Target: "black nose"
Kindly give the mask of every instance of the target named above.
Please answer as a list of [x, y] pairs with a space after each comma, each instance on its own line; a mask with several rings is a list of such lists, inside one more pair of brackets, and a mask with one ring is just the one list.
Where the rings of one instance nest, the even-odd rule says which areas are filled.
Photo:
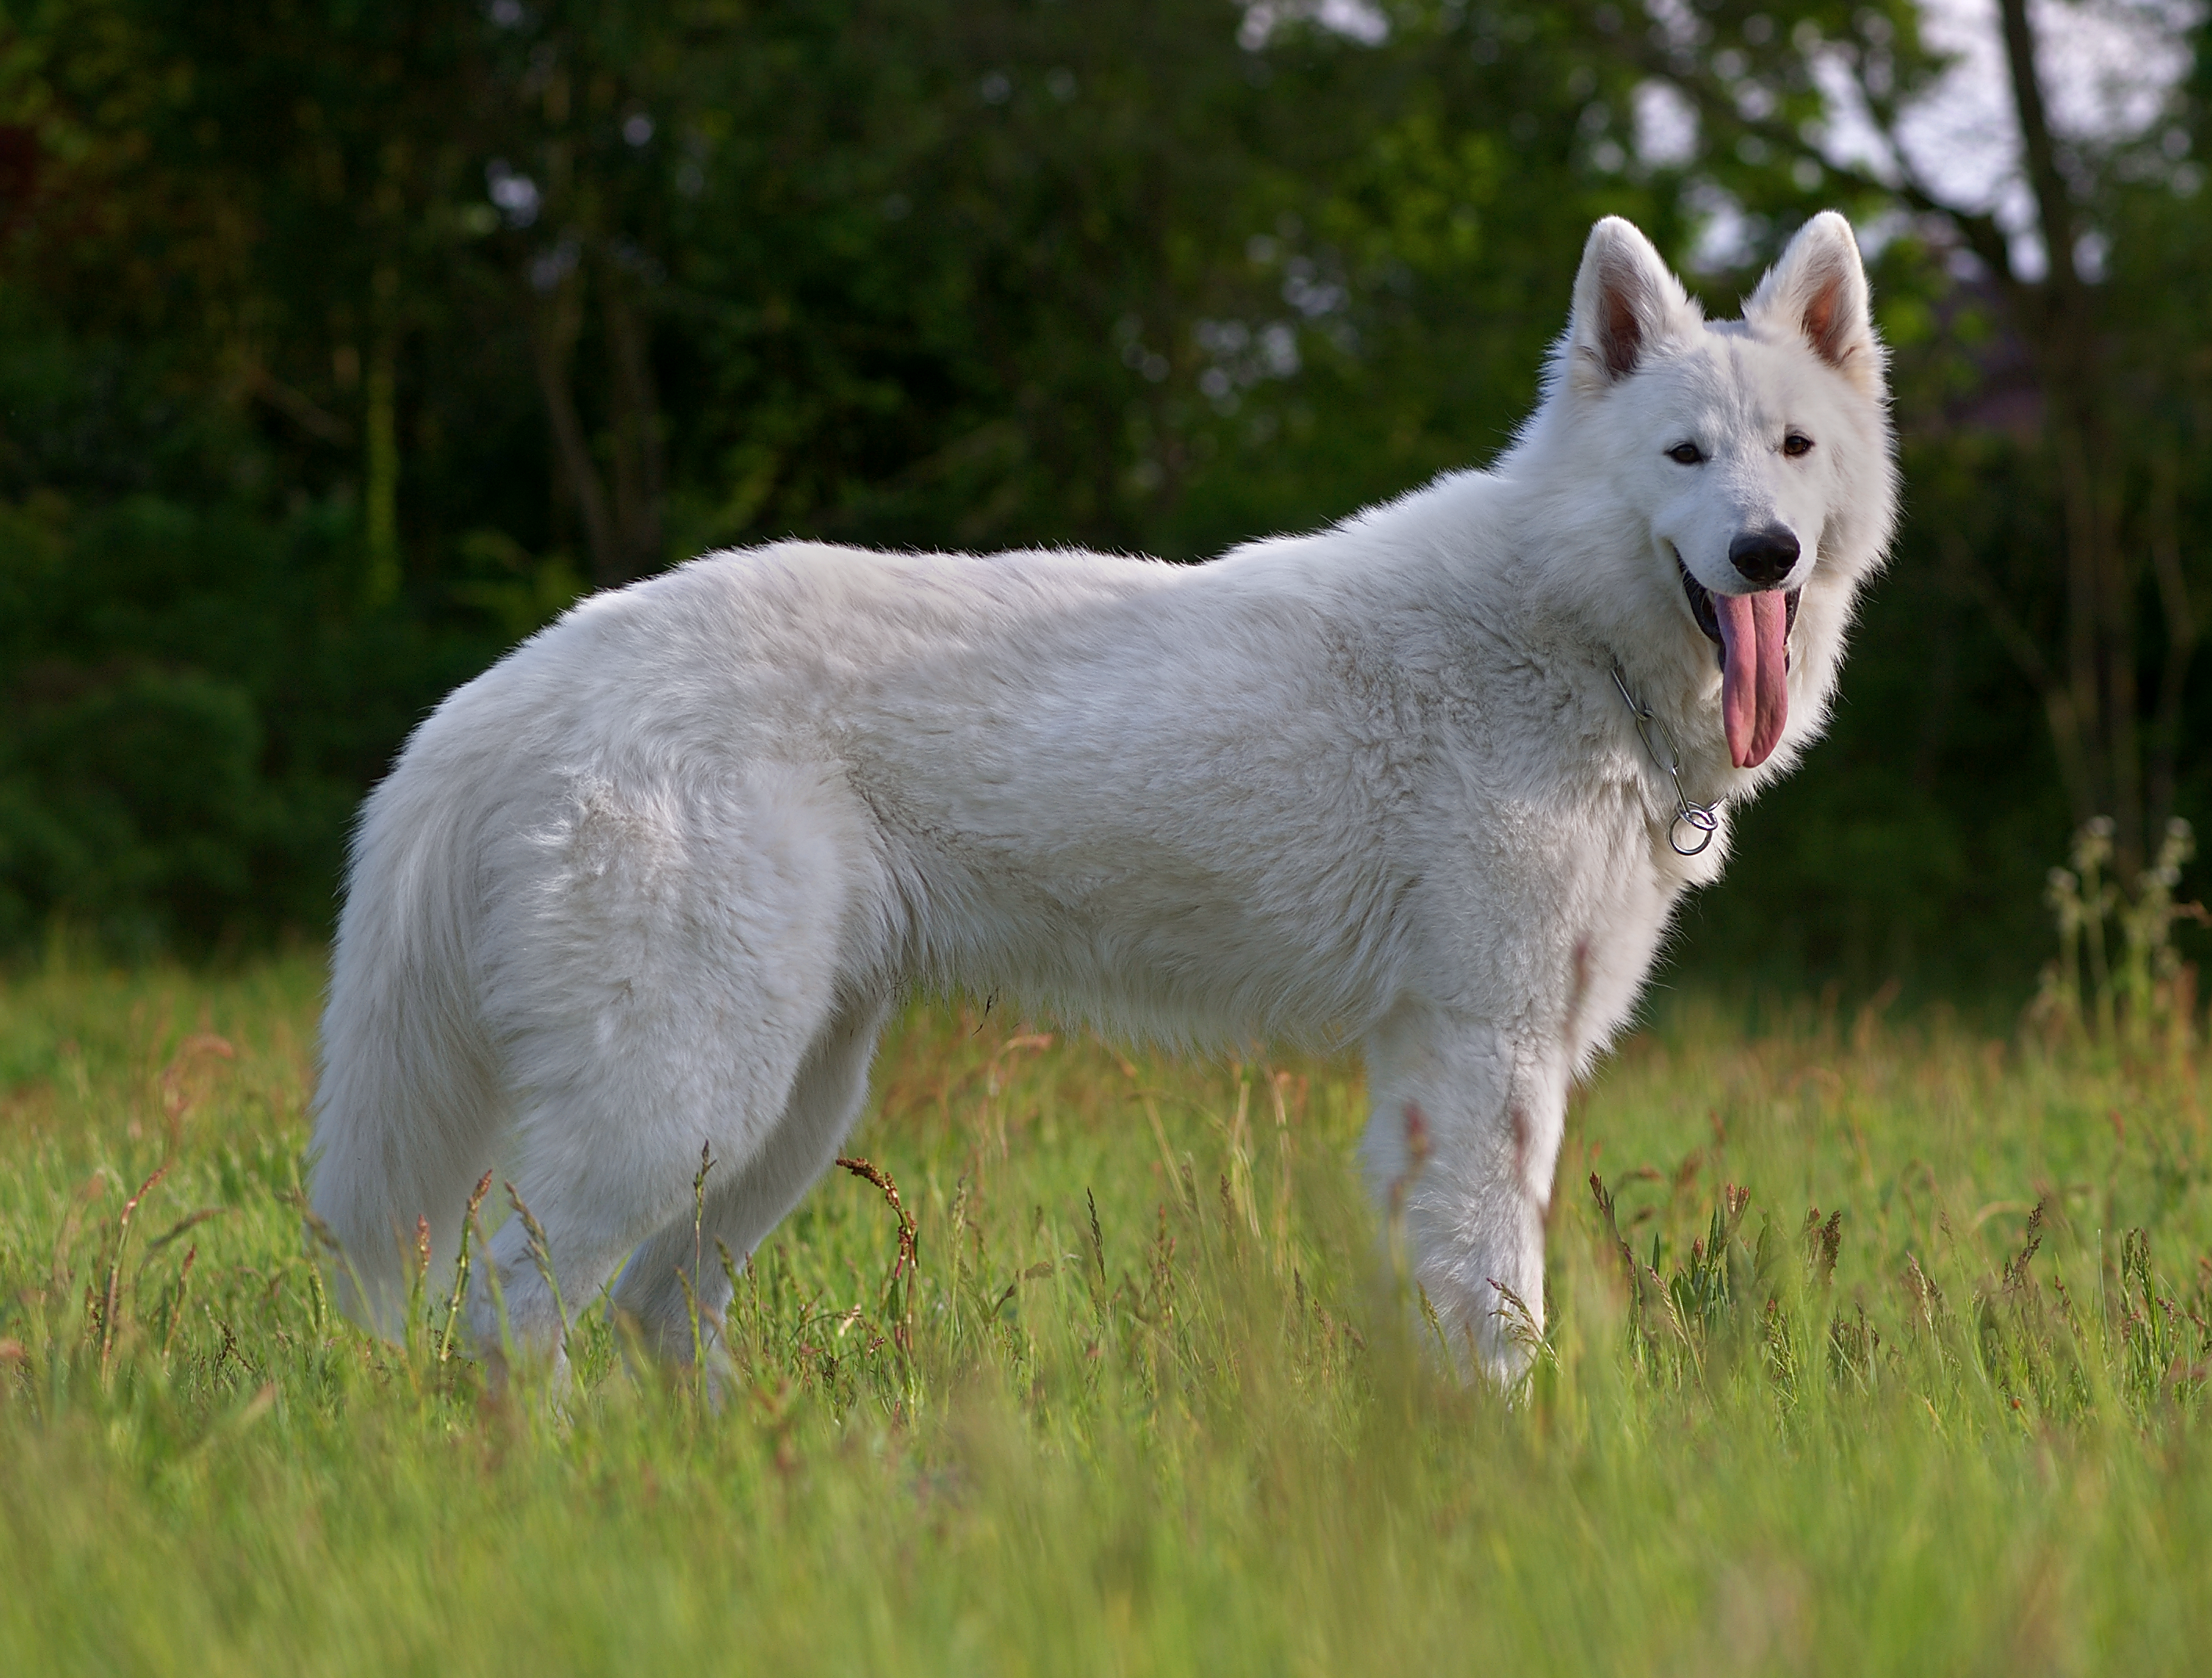
[[1741, 575], [1754, 584], [1765, 588], [1779, 583], [1796, 565], [1801, 552], [1798, 538], [1785, 528], [1774, 525], [1765, 530], [1741, 534], [1732, 542], [1729, 551], [1730, 561]]

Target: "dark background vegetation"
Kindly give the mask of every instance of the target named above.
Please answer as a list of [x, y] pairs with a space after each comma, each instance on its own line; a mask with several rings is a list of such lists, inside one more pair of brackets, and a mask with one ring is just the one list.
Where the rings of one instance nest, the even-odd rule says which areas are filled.
[[[1906, 5], [1389, 4], [1387, 36], [1361, 41], [1283, 9], [1271, 32], [1226, 0], [0, 0], [0, 948], [33, 949], [59, 925], [116, 949], [209, 954], [327, 930], [350, 810], [428, 706], [587, 588], [641, 575], [707, 548], [799, 534], [912, 547], [1081, 543], [1196, 559], [1249, 536], [1314, 524], [1496, 452], [1528, 407], [1591, 219], [1624, 213], [1686, 265], [1715, 203], [1741, 206], [1739, 236], [1686, 276], [1723, 313], [1811, 209], [1834, 203], [1885, 235], [1874, 263], [1909, 485], [1904, 536], [1863, 616], [1833, 734], [1790, 784], [1745, 816], [1730, 881], [1690, 909], [1678, 972], [2022, 996], [2049, 944], [2041, 876], [2113, 784], [2136, 836], [2206, 808], [2207, 692], [2189, 667], [2188, 592], [2212, 469], [2201, 445], [2212, 380], [2204, 201], [2196, 191], [2203, 75], [2130, 145], [2060, 142], [2048, 168], [2098, 258], [2037, 282], [1976, 220], [1905, 181], [1823, 165], [1809, 134], [1814, 57], [1838, 53], [1881, 106], [1931, 73]], [[1701, 117], [1694, 147], [1656, 162], [1636, 144], [1637, 89], [1658, 81]], [[2103, 684], [2106, 782], [2070, 758], [2068, 669]], [[2106, 566], [2097, 640], [2079, 555]]]

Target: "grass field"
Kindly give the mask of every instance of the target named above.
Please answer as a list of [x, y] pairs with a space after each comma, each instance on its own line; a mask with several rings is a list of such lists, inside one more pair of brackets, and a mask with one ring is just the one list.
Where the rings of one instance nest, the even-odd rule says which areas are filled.
[[430, 1275], [411, 1343], [374, 1345], [330, 1318], [297, 1207], [319, 966], [301, 958], [219, 978], [48, 968], [0, 984], [0, 1670], [193, 1673], [712, 1669], [890, 1673], [2118, 1672], [2201, 1670], [2212, 1641], [2212, 1456], [2201, 1396], [2212, 1353], [2212, 1152], [2198, 1069], [2063, 1063], [1943, 1021], [1797, 1015], [1759, 1026], [1679, 999], [1611, 1063], [1571, 1114], [1552, 1235], [1551, 1335], [1517, 1405], [1445, 1377], [1350, 1169], [1363, 1106], [1356, 1065], [1298, 1057], [1176, 1063], [939, 1008], [915, 1011], [878, 1062], [874, 1112], [854, 1146], [895, 1180], [916, 1233], [917, 1268], [896, 1279], [899, 1223], [878, 1188], [844, 1172], [823, 1183], [744, 1271], [728, 1328], [737, 1372], [719, 1408], [678, 1377], [635, 1367], [599, 1309], [580, 1313], [571, 1387], [491, 1396], [445, 1336], [452, 1275]]

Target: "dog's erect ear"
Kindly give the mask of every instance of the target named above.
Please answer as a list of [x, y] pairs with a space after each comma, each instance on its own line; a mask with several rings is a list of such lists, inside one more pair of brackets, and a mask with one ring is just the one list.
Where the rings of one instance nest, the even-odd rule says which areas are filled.
[[1869, 288], [1856, 239], [1846, 218], [1835, 211], [1823, 211], [1802, 227], [1745, 306], [1744, 318], [1758, 330], [1778, 336], [1797, 334], [1825, 360], [1871, 396], [1881, 393], [1884, 356], [1871, 321]]
[[1702, 316], [1647, 238], [1624, 218], [1606, 217], [1595, 224], [1589, 238], [1576, 282], [1569, 341], [1569, 373], [1576, 388], [1597, 391], [1631, 375], [1656, 347], [1692, 328]]

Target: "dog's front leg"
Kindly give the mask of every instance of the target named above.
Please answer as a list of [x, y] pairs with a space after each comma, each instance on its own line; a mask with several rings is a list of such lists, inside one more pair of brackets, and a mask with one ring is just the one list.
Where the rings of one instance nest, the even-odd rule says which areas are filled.
[[1389, 1217], [1401, 1220], [1413, 1275], [1440, 1318], [1456, 1358], [1507, 1385], [1518, 1379], [1529, 1361], [1532, 1337], [1543, 1329], [1544, 1233], [1565, 1117], [1565, 1055], [1556, 1038], [1423, 1003], [1407, 1003], [1394, 1011], [1369, 1039], [1367, 1051], [1374, 1108], [1363, 1150], [1369, 1178]]

